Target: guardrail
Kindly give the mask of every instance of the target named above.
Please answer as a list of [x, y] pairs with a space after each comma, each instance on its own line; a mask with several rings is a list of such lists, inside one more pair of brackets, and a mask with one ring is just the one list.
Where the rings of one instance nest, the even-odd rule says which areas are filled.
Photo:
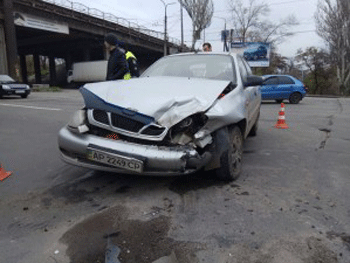
[[[95, 8], [91, 8], [87, 6], [80, 3], [67, 0], [43, 0], [43, 1], [75, 11], [89, 15], [106, 21], [115, 23], [131, 29], [151, 36], [163, 40], [164, 38], [164, 33], [146, 28], [146, 27], [138, 25], [138, 24], [121, 17], [118, 17], [110, 13], [106, 13]], [[168, 37], [168, 40], [174, 44], [181, 45], [181, 41], [172, 37]]]

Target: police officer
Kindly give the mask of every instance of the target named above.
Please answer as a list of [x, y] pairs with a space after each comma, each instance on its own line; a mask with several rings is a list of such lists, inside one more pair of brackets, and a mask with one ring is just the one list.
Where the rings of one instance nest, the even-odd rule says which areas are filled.
[[131, 51], [127, 50], [125, 55], [127, 60], [130, 71], [131, 77], [138, 77], [140, 76], [138, 64], [136, 56], [131, 52]]
[[131, 77], [139, 77], [140, 75], [139, 71], [139, 67], [136, 56], [129, 50], [129, 45], [123, 42], [119, 42], [119, 44], [118, 44], [125, 53], [125, 55], [128, 65], [130, 71]]
[[116, 35], [112, 33], [110, 33], [105, 36], [104, 40], [104, 44], [106, 48], [110, 53], [110, 56], [108, 62], [106, 79], [109, 80], [113, 80], [124, 79], [126, 80], [131, 78], [130, 72], [126, 58], [124, 52], [119, 48], [118, 43], [118, 39]]

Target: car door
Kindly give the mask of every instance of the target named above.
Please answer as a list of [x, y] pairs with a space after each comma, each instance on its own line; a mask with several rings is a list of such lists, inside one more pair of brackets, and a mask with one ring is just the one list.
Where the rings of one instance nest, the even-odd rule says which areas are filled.
[[288, 99], [293, 90], [293, 85], [295, 85], [295, 83], [290, 77], [286, 76], [279, 76], [277, 77], [278, 81], [278, 84], [275, 90], [276, 96], [277, 96], [276, 99], [280, 98], [281, 99]]
[[272, 76], [265, 79], [261, 88], [261, 91], [262, 99], [279, 99], [277, 91], [278, 87], [278, 80], [277, 76]]
[[[260, 87], [258, 86], [247, 86], [249, 87], [244, 87], [245, 105], [247, 112], [247, 131], [249, 131], [254, 124], [257, 117], [258, 117], [260, 109], [261, 99]], [[243, 83], [247, 82], [247, 76], [252, 74], [251, 70], [248, 64], [242, 57], [238, 56], [237, 55], [238, 60], [238, 64]]]

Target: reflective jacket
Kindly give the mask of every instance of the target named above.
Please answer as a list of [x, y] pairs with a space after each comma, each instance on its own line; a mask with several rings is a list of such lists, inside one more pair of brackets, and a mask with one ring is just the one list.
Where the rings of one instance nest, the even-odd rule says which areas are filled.
[[137, 61], [137, 59], [134, 54], [130, 51], [127, 51], [125, 55], [127, 60], [131, 76], [134, 77], [138, 77], [140, 76], [139, 69]]
[[130, 79], [131, 77], [127, 61], [125, 55], [122, 51], [122, 50], [117, 47], [111, 51], [110, 56], [108, 62], [106, 79], [109, 80], [126, 79]]

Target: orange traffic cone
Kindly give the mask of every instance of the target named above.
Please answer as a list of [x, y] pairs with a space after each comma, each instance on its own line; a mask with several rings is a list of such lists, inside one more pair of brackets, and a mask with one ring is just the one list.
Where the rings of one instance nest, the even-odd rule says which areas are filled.
[[289, 128], [285, 121], [285, 107], [284, 103], [281, 103], [281, 110], [279, 112], [279, 117], [277, 123], [275, 124], [275, 128], [282, 129], [287, 129]]
[[2, 164], [0, 164], [0, 181], [2, 181], [8, 177], [13, 173], [9, 171], [6, 171], [6, 170], [2, 168]]

